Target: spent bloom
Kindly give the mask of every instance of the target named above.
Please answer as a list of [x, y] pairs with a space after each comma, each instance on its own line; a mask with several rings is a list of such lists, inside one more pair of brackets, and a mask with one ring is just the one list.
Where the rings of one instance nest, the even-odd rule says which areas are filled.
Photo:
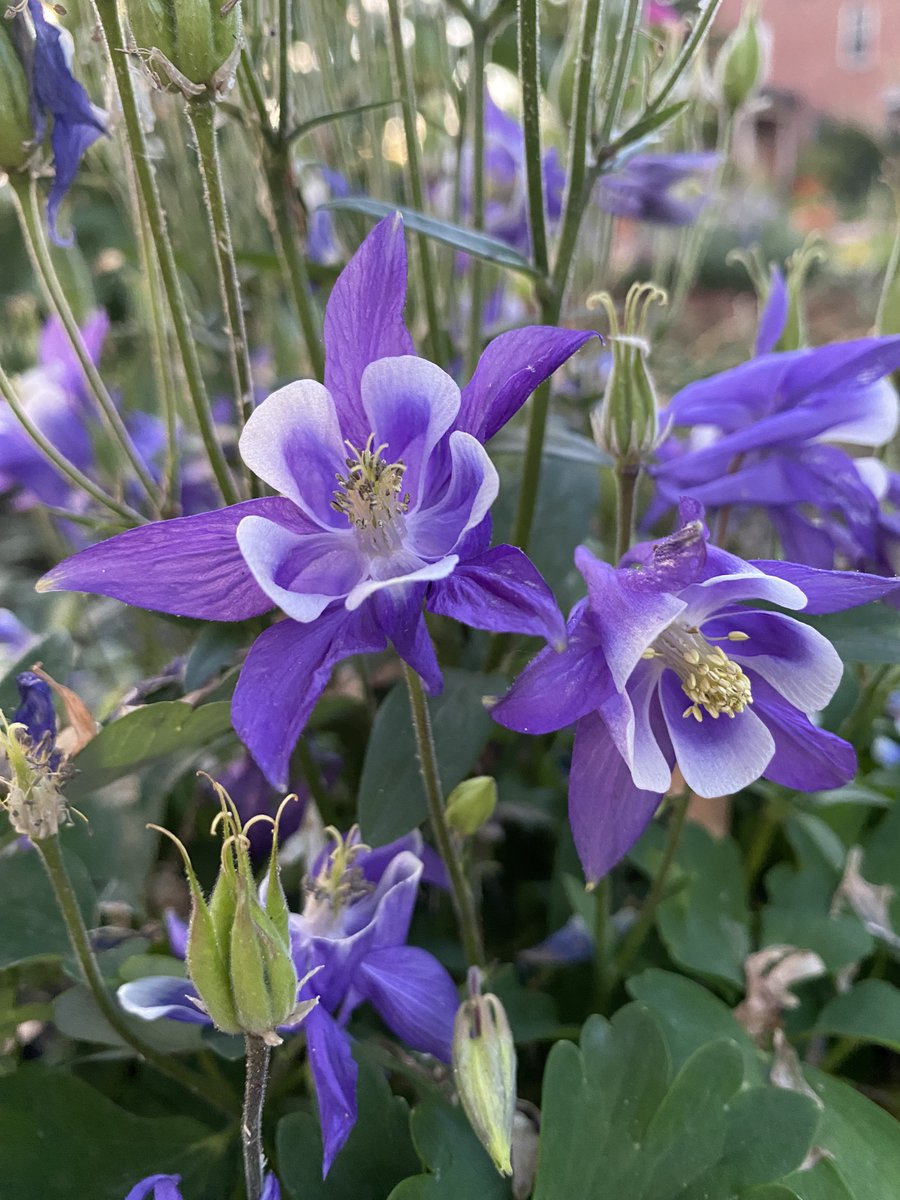
[[326, 384], [301, 380], [276, 391], [254, 410], [240, 439], [244, 463], [280, 495], [133, 529], [65, 560], [39, 583], [39, 589], [93, 591], [153, 610], [208, 620], [240, 621], [278, 607], [287, 618], [266, 629], [250, 650], [234, 693], [233, 726], [275, 787], [284, 787], [293, 746], [337, 662], [351, 655], [381, 651], [389, 640], [432, 692], [441, 688], [441, 676], [424, 620], [423, 607], [480, 629], [528, 633], [559, 643], [565, 626], [546, 583], [520, 549], [503, 545], [491, 548], [489, 511], [498, 491], [498, 477], [483, 445], [517, 411], [531, 392], [593, 334], [539, 326], [516, 329], [492, 340], [463, 391], [440, 368], [416, 356], [402, 317], [406, 288], [406, 259], [401, 220], [392, 216], [378, 224], [340, 276], [329, 299], [325, 318]]
[[61, 787], [67, 774], [65, 762], [56, 745], [57, 721], [50, 687], [44, 679], [29, 671], [17, 675], [16, 681], [21, 701], [10, 723], [0, 711], [0, 751], [6, 760], [5, 777], [0, 780], [5, 790], [0, 806], [6, 811], [13, 829], [22, 837], [40, 840], [56, 835], [60, 826], [71, 822]]
[[[332, 844], [317, 858], [306, 879], [303, 912], [289, 914], [292, 955], [298, 977], [309, 976], [300, 988], [299, 1001], [314, 1004], [303, 1021], [321, 1120], [324, 1149], [323, 1174], [327, 1171], [355, 1125], [357, 1068], [346, 1026], [354, 1010], [365, 1001], [371, 1003], [390, 1030], [414, 1048], [449, 1062], [457, 992], [447, 971], [426, 950], [406, 945], [413, 908], [424, 869], [418, 834], [374, 850], [362, 845], [355, 830], [343, 837], [332, 830]], [[166, 1018], [206, 1024], [210, 1018], [196, 1005], [196, 995], [187, 979], [170, 977], [148, 977], [123, 985], [117, 994], [124, 1009], [146, 1019]], [[283, 1035], [292, 1032], [289, 1024], [279, 1029]]]
[[705, 798], [732, 793], [763, 777], [801, 792], [838, 787], [853, 777], [857, 763], [852, 746], [812, 723], [810, 716], [829, 702], [842, 676], [842, 662], [827, 638], [793, 618], [758, 607], [760, 603], [809, 612], [839, 611], [881, 596], [897, 584], [872, 576], [816, 570], [789, 563], [744, 561], [708, 544], [699, 504], [683, 502], [681, 528], [669, 538], [635, 547], [617, 568], [596, 559], [584, 546], [575, 552], [589, 595], [570, 614], [568, 647], [560, 654], [545, 650], [530, 663], [492, 712], [495, 719], [510, 728], [537, 735], [577, 724], [569, 787], [569, 813], [575, 842], [588, 879], [595, 882], [625, 854], [647, 825], [670, 785], [676, 760], [688, 787]]

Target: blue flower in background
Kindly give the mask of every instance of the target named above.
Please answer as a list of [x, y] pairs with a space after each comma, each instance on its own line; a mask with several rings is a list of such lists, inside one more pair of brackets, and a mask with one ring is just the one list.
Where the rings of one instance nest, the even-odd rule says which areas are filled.
[[107, 132], [105, 114], [91, 102], [83, 86], [74, 78], [63, 32], [46, 20], [41, 0], [28, 0], [28, 9], [33, 21], [35, 36], [31, 81], [32, 97], [32, 120], [37, 141], [41, 142], [46, 134], [48, 119], [52, 117], [51, 142], [54, 157], [55, 175], [48, 200], [48, 224], [51, 237], [59, 245], [71, 244], [72, 239], [59, 236], [57, 224], [59, 206], [74, 180], [84, 154], [99, 137]]
[[38, 640], [35, 634], [25, 626], [13, 612], [6, 608], [0, 608], [0, 658], [10, 658], [14, 660], [20, 657], [30, 645]]
[[686, 198], [672, 191], [690, 178], [709, 175], [717, 165], [720, 156], [713, 152], [677, 152], [665, 154], [646, 153], [633, 156], [620, 169], [601, 175], [595, 193], [595, 199], [601, 209], [613, 215], [657, 225], [682, 226], [693, 223], [711, 197], [701, 194]]
[[[184, 1200], [180, 1187], [181, 1175], [155, 1174], [142, 1180], [131, 1189], [124, 1200]], [[261, 1200], [281, 1200], [281, 1191], [276, 1176], [269, 1171], [264, 1178]]]

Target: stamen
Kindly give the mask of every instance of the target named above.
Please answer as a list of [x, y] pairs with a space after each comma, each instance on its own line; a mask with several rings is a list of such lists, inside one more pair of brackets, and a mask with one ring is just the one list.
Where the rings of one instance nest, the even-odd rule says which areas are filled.
[[735, 642], [748, 640], [748, 635], [737, 630], [721, 637], [708, 639], [696, 626], [688, 626], [675, 622], [666, 629], [641, 657], [648, 659], [658, 657], [680, 677], [683, 690], [691, 703], [681, 715], [702, 722], [704, 711], [715, 719], [724, 713], [732, 719], [753, 701], [750, 682], [739, 665], [727, 657], [719, 645], [713, 646], [709, 642], [725, 640]]
[[388, 446], [386, 442], [374, 448], [375, 433], [369, 435], [364, 449], [360, 450], [346, 442], [352, 453], [345, 461], [348, 471], [347, 475], [335, 474], [340, 488], [334, 492], [330, 507], [346, 516], [349, 522], [357, 531], [366, 549], [381, 554], [389, 553], [399, 548], [402, 534], [402, 516], [408, 511], [410, 500], [409, 492], [401, 496], [402, 480], [406, 468], [402, 461], [390, 464], [381, 456]]

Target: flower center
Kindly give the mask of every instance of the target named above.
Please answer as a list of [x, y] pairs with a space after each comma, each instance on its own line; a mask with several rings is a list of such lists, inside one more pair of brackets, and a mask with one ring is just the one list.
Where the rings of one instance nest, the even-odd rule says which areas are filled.
[[324, 831], [333, 843], [333, 848], [326, 857], [317, 875], [304, 881], [306, 895], [303, 914], [308, 927], [322, 931], [333, 926], [343, 909], [371, 891], [372, 887], [355, 861], [360, 854], [371, 849], [359, 840], [358, 827], [354, 827], [343, 837], [334, 827], [328, 826]]
[[[753, 702], [750, 682], [739, 665], [728, 658], [719, 645], [713, 646], [696, 626], [687, 626], [676, 622], [669, 626], [642, 655], [646, 659], [658, 658], [680, 678], [683, 690], [692, 703], [684, 710], [683, 717], [693, 716], [698, 722], [703, 720], [703, 710], [716, 719], [725, 712], [731, 719]], [[732, 631], [727, 636], [728, 641], [744, 641], [749, 636], [739, 631]]]
[[347, 441], [351, 454], [346, 459], [347, 475], [335, 474], [339, 487], [334, 493], [330, 506], [336, 511], [344, 514], [356, 531], [361, 543], [365, 548], [378, 554], [388, 554], [401, 548], [404, 529], [403, 515], [407, 512], [410, 500], [408, 492], [401, 496], [403, 477], [406, 467], [401, 461], [390, 464], [381, 456], [388, 443], [373, 448], [376, 436], [372, 433], [361, 451]]

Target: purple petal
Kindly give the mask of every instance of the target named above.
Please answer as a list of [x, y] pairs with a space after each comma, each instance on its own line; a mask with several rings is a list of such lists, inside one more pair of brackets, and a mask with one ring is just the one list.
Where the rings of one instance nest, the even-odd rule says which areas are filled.
[[403, 320], [407, 282], [407, 266], [402, 219], [398, 214], [382, 220], [369, 234], [336, 281], [326, 308], [324, 331], [326, 353], [325, 384], [339, 405], [344, 434], [361, 447], [371, 431], [361, 401], [361, 379], [366, 367], [379, 359], [416, 354], [413, 343]]
[[274, 787], [287, 788], [289, 760], [300, 734], [329, 678], [336, 663], [353, 654], [376, 652], [384, 649], [385, 639], [365, 615], [356, 616], [340, 608], [321, 616], [310, 626], [286, 619], [264, 632], [252, 646], [239, 678], [232, 702], [232, 720], [235, 730]]
[[788, 296], [783, 274], [778, 267], [773, 265], [770, 274], [770, 287], [765, 306], [760, 317], [759, 325], [754, 352], [757, 356], [773, 352], [784, 330], [788, 314]]
[[502, 545], [459, 565], [450, 577], [433, 585], [429, 592], [428, 607], [430, 611], [456, 619], [469, 626], [489, 631], [528, 634], [544, 638], [559, 649], [565, 644], [565, 624], [553, 594], [541, 575], [523, 552], [512, 546]]
[[334, 1159], [345, 1143], [357, 1119], [356, 1089], [358, 1070], [351, 1053], [348, 1036], [319, 1004], [308, 1015], [304, 1024], [307, 1039], [309, 1062], [318, 1103], [323, 1144], [323, 1178], [327, 1176]]
[[754, 708], [775, 738], [776, 751], [764, 773], [766, 778], [784, 786], [805, 792], [839, 788], [853, 779], [857, 769], [856, 753], [852, 746], [834, 734], [816, 727], [808, 718], [782, 699], [774, 688], [761, 681], [753, 680]]
[[470, 381], [463, 390], [457, 428], [470, 433], [483, 442], [489, 440], [519, 409], [531, 393], [587, 341], [597, 336], [595, 332], [569, 330], [546, 326], [529, 326], [501, 334], [487, 346]]
[[434, 562], [424, 563], [411, 551], [406, 550], [384, 560], [372, 559], [368, 565], [373, 577], [362, 581], [353, 588], [347, 596], [345, 603], [348, 611], [356, 611], [367, 599], [386, 589], [406, 589], [418, 584], [441, 579], [452, 573], [458, 562], [458, 555], [451, 554]]
[[170, 976], [149, 976], [121, 985], [117, 991], [118, 1002], [125, 1011], [146, 1020], [165, 1018], [191, 1024], [210, 1025], [210, 1018], [192, 1000], [197, 998], [197, 993], [189, 980]]
[[633, 673], [625, 693], [610, 689], [598, 700], [597, 709], [617, 750], [630, 770], [635, 786], [648, 791], [664, 793], [669, 788], [672, 773], [671, 764], [660, 746], [653, 728], [651, 713], [658, 714], [659, 707], [656, 701], [660, 671], [654, 664], [641, 664]]
[[518, 961], [527, 965], [540, 966], [549, 966], [587, 962], [594, 958], [595, 946], [594, 939], [584, 919], [578, 914], [574, 914], [564, 925], [537, 944], [520, 952], [517, 957]]
[[454, 551], [465, 533], [477, 527], [486, 516], [499, 491], [499, 479], [496, 469], [479, 441], [469, 434], [455, 430], [448, 439], [451, 464], [449, 484], [434, 503], [409, 514], [407, 524], [410, 546], [424, 559], [440, 558]]
[[152, 1194], [154, 1200], [183, 1200], [179, 1185], [181, 1181], [181, 1175], [157, 1174], [146, 1178], [134, 1186], [126, 1196], [124, 1200], [144, 1200]]
[[391, 1030], [416, 1050], [432, 1054], [446, 1062], [450, 1061], [453, 1026], [458, 1004], [457, 991], [446, 969], [431, 955], [418, 947], [395, 946], [370, 953], [362, 960], [355, 985], [362, 996], [371, 1002]]
[[260, 1200], [281, 1200], [281, 1189], [277, 1178], [273, 1172], [267, 1172], [263, 1182], [263, 1187]]
[[176, 958], [185, 959], [187, 951], [188, 924], [179, 917], [173, 908], [169, 907], [164, 910], [164, 922], [170, 951]]
[[426, 586], [420, 585], [385, 589], [376, 593], [374, 597], [375, 610], [380, 627], [390, 639], [401, 658], [421, 677], [429, 694], [437, 694], [442, 689], [442, 678], [432, 641], [426, 625], [422, 608]]
[[716, 719], [705, 713], [699, 723], [692, 715], [682, 716], [690, 702], [673, 672], [667, 670], [662, 676], [660, 691], [663, 713], [678, 763], [687, 785], [701, 797], [715, 797], [732, 794], [761, 777], [775, 753], [775, 742], [765, 724], [755, 714], [751, 705], [733, 718], [723, 715]]
[[422, 481], [432, 452], [445, 433], [450, 429], [459, 410], [460, 394], [456, 383], [436, 365], [414, 356], [383, 358], [366, 366], [361, 381], [362, 403], [377, 445], [387, 444], [383, 458], [390, 462], [404, 462], [406, 469], [403, 476], [402, 492], [410, 494], [410, 509], [418, 508], [423, 498]]
[[330, 506], [336, 489], [336, 475], [343, 470], [348, 451], [344, 442], [334, 402], [328, 391], [314, 380], [302, 380], [290, 384], [272, 394], [253, 411], [242, 432], [239, 445], [241, 456], [248, 467], [272, 488], [295, 502], [313, 521], [327, 529], [347, 529], [346, 517]]
[[736, 575], [716, 576], [683, 589], [679, 596], [685, 605], [683, 620], [688, 625], [701, 625], [719, 610], [737, 603], [749, 600], [763, 601], [796, 610], [805, 608], [806, 597], [801, 590], [784, 579], [758, 571], [748, 564], [743, 564], [749, 568]]
[[594, 712], [578, 721], [569, 784], [569, 817], [576, 848], [589, 885], [595, 884], [622, 858], [638, 839], [652, 818], [662, 799], [661, 794], [642, 790], [635, 787], [628, 767], [617, 750], [601, 718]]
[[216, 511], [139, 526], [89, 548], [63, 561], [37, 582], [38, 591], [81, 591], [109, 596], [135, 606], [185, 617], [224, 621], [240, 621], [272, 609], [272, 602], [256, 583], [241, 554], [236, 537], [237, 526], [246, 516], [257, 515], [288, 523], [294, 507], [288, 501], [275, 497], [248, 501]]
[[794, 563], [771, 560], [756, 560], [751, 563], [766, 574], [784, 579], [798, 587], [808, 597], [804, 612], [810, 614], [821, 614], [841, 611], [884, 598], [900, 587], [900, 579], [884, 577], [861, 572], [825, 570]]
[[57, 731], [57, 721], [51, 688], [47, 682], [32, 671], [23, 671], [16, 676], [16, 685], [21, 702], [11, 718], [13, 722], [24, 726], [33, 746], [48, 752], [55, 746]]

